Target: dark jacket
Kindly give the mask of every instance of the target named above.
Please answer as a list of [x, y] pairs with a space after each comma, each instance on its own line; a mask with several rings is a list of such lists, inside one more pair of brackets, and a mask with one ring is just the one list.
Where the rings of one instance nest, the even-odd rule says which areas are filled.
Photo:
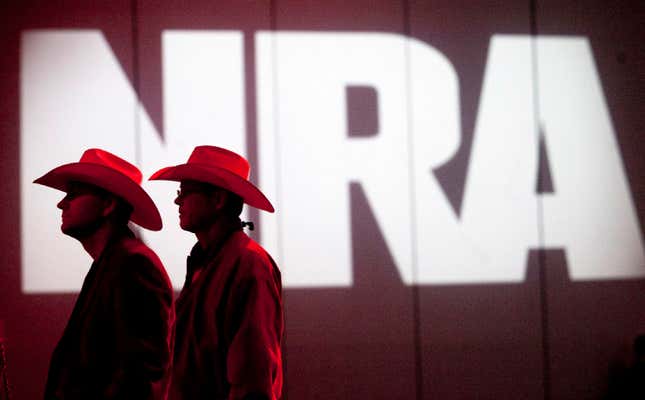
[[171, 388], [169, 398], [174, 400], [267, 399], [279, 399], [282, 387], [282, 367], [281, 344], [283, 329], [283, 318], [280, 273], [275, 263], [262, 247], [241, 231], [237, 230], [225, 238], [222, 243], [213, 246], [205, 253], [196, 245], [188, 258], [188, 271], [185, 285], [176, 303], [177, 316], [175, 349]]
[[159, 258], [129, 231], [125, 230], [113, 236], [100, 256], [92, 265], [86, 277], [70, 318], [63, 334], [52, 356], [45, 393], [45, 399], [77, 400], [128, 399], [147, 400], [164, 398], [171, 359], [173, 311], [171, 283]]

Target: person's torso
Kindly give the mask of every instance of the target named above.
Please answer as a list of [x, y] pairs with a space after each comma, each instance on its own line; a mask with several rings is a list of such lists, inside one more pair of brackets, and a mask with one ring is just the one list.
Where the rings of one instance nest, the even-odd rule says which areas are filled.
[[[264, 250], [241, 231], [237, 231], [228, 238], [217, 252], [209, 256], [195, 278], [187, 276], [188, 281], [176, 302], [176, 336], [170, 399], [226, 399], [229, 391], [226, 368], [228, 349], [234, 337], [244, 305], [233, 294], [242, 274], [247, 274], [254, 268], [274, 268], [273, 263]], [[247, 252], [256, 252], [264, 262], [250, 266], [246, 260]]]
[[172, 297], [172, 289], [164, 269], [156, 255], [139, 240], [132, 237], [123, 237], [111, 243], [98, 260], [93, 264], [86, 277], [65, 330], [52, 355], [46, 391], [46, 396], [50, 396], [57, 392], [70, 399], [94, 397], [99, 399], [98, 391], [110, 384], [110, 380], [123, 357], [117, 350], [127, 338], [115, 328], [122, 323], [124, 304], [115, 298], [116, 287], [126, 284], [123, 269], [125, 259], [135, 254], [145, 256], [155, 268], [161, 279], [167, 281], [169, 297]]

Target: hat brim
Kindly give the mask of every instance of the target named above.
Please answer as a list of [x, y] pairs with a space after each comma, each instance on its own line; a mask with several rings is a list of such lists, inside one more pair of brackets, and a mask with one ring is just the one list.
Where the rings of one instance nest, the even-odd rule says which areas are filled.
[[162, 230], [162, 219], [154, 202], [141, 186], [126, 176], [110, 168], [98, 164], [86, 163], [71, 163], [56, 167], [33, 182], [65, 192], [69, 182], [80, 182], [94, 185], [120, 197], [134, 208], [130, 220], [143, 228], [155, 231]]
[[152, 175], [149, 180], [165, 180], [174, 181], [191, 180], [211, 184], [227, 190], [241, 197], [247, 205], [272, 213], [274, 212], [274, 208], [270, 202], [266, 197], [255, 185], [239, 176], [225, 169], [196, 163], [189, 163], [163, 168]]

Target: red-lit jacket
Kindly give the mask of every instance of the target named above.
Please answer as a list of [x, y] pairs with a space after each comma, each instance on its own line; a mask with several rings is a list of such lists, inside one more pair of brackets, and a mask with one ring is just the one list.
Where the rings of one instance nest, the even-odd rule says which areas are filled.
[[65, 330], [52, 356], [45, 393], [45, 399], [75, 400], [132, 399], [143, 400], [163, 399], [166, 391], [170, 365], [171, 331], [173, 317], [172, 300], [173, 294], [171, 284], [164, 268], [157, 256], [128, 230], [114, 235], [97, 261], [93, 263], [86, 277]]
[[[279, 269], [264, 249], [240, 230], [237, 230], [204, 254], [197, 243], [188, 259], [188, 271], [185, 285], [176, 303], [177, 318], [175, 347], [170, 399], [177, 400], [266, 398], [272, 400], [280, 398], [282, 386], [282, 369], [281, 342], [283, 330], [283, 316], [281, 294], [281, 279]], [[195, 270], [200, 270], [194, 279]]]

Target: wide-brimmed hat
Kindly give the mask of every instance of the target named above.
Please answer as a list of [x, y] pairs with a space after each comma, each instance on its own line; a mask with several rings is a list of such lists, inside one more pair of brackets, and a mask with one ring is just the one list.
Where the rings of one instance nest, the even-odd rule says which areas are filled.
[[249, 181], [250, 165], [244, 157], [226, 149], [214, 146], [197, 146], [190, 155], [187, 163], [164, 168], [154, 173], [149, 180], [165, 180], [174, 181], [191, 180], [210, 184], [227, 190], [241, 197], [246, 204], [269, 212], [275, 212], [272, 204], [258, 188]]
[[83, 154], [79, 162], [66, 164], [55, 168], [33, 182], [63, 191], [67, 191], [68, 182], [80, 182], [90, 184], [103, 189], [121, 198], [133, 207], [131, 221], [147, 229], [157, 231], [162, 228], [162, 221], [158, 210], [153, 201], [141, 186], [142, 174], [137, 167], [109, 152], [99, 149], [88, 149]]

